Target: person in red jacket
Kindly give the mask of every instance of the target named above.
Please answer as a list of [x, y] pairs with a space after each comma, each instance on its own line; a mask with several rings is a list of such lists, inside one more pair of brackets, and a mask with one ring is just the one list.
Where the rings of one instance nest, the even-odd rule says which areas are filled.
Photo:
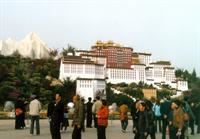
[[100, 109], [97, 114], [98, 121], [97, 134], [98, 139], [106, 139], [106, 128], [108, 124], [109, 109], [108, 109], [106, 100], [102, 100], [102, 105]]

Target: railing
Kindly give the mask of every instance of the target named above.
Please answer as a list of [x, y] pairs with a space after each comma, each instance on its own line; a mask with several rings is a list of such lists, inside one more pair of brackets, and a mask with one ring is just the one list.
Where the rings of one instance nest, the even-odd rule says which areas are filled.
[[[0, 119], [14, 119], [15, 117], [15, 113], [13, 112], [6, 112], [0, 111]], [[112, 120], [119, 119], [119, 112], [115, 111], [117, 112], [115, 112], [111, 114], [110, 112], [109, 116], [109, 119]], [[47, 111], [46, 110], [42, 110], [40, 113], [40, 118], [43, 119], [47, 118]], [[26, 118], [29, 117], [29, 113], [27, 111], [25, 115]], [[69, 114], [69, 119], [72, 119], [72, 115], [74, 114], [70, 113]], [[129, 112], [128, 115], [129, 119], [131, 119], [131, 116]]]

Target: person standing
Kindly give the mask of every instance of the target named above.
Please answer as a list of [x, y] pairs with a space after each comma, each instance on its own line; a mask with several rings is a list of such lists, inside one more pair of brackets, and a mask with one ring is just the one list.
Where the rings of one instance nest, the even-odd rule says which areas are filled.
[[109, 109], [108, 109], [106, 100], [102, 100], [102, 105], [98, 112], [97, 111], [98, 124], [97, 131], [97, 135], [98, 139], [106, 139], [106, 128], [108, 124]]
[[[153, 109], [154, 110], [155, 118], [155, 123], [156, 127], [155, 125], [156, 129], [155, 129], [158, 133], [158, 131], [161, 132], [162, 130], [160, 129], [162, 129], [161, 125], [162, 115], [161, 117], [160, 106], [160, 100], [156, 100], [156, 103]], [[157, 130], [157, 124], [159, 128], [159, 130]]]
[[24, 120], [23, 122], [25, 113], [25, 108], [24, 104], [22, 100], [22, 98], [20, 95], [17, 99], [17, 100], [15, 104], [15, 129], [24, 129], [25, 127]]
[[52, 108], [52, 112], [50, 122], [50, 130], [52, 138], [53, 139], [61, 139], [60, 130], [60, 126], [63, 120], [64, 112], [64, 105], [62, 101], [62, 97], [61, 94], [57, 93], [56, 92], [55, 99], [54, 107]]
[[31, 118], [31, 121], [30, 134], [34, 134], [34, 124], [36, 121], [36, 134], [39, 135], [40, 133], [39, 117], [39, 113], [41, 109], [41, 105], [40, 101], [39, 101], [37, 96], [36, 95], [32, 95], [31, 98], [32, 100], [29, 105], [29, 114]]
[[149, 123], [147, 115], [146, 104], [145, 102], [141, 101], [139, 105], [139, 116], [138, 125], [139, 139], [145, 139], [147, 135], [148, 131]]
[[85, 121], [86, 109], [85, 100], [82, 96], [81, 101], [83, 108], [83, 118], [81, 126], [82, 131], [85, 132]]
[[194, 114], [195, 110], [194, 103], [192, 103], [194, 102], [190, 103], [190, 105], [192, 112], [194, 115], [193, 119], [192, 117], [190, 117], [189, 122], [189, 126], [191, 129], [191, 135], [194, 135], [194, 125], [196, 117], [195, 116], [195, 112]]
[[[92, 112], [92, 116], [95, 129], [97, 127], [96, 118], [96, 113], [93, 113], [93, 109]], [[93, 107], [93, 106], [96, 101], [96, 99], [94, 99], [93, 102], [92, 109]]]
[[188, 119], [185, 119], [184, 126], [185, 130], [184, 134], [185, 132], [185, 138], [189, 139], [189, 129], [188, 131], [189, 125], [189, 120], [195, 119], [194, 113], [193, 113], [191, 108], [188, 102], [188, 97], [184, 97], [183, 104], [182, 102], [182, 107], [184, 112], [187, 113], [188, 117]]
[[185, 130], [184, 123], [185, 122], [184, 117], [184, 111], [182, 106], [182, 102], [179, 100], [174, 100], [171, 105], [171, 108], [172, 110], [169, 115], [169, 138], [172, 139], [184, 139], [184, 134]]
[[84, 110], [83, 106], [84, 107], [79, 95], [75, 95], [73, 98], [74, 108], [73, 121], [72, 125], [74, 128], [72, 135], [72, 139], [81, 139], [81, 130], [83, 122], [83, 108]]
[[22, 103], [22, 107], [23, 105], [22, 110], [23, 112], [21, 116], [22, 116], [21, 122], [22, 128], [26, 128], [25, 120], [26, 116], [25, 118], [26, 112], [26, 108], [25, 97], [22, 97], [21, 99]]
[[69, 126], [68, 115], [68, 107], [65, 107], [64, 110], [64, 117], [62, 118], [64, 118], [62, 123], [61, 124], [61, 129], [62, 131], [64, 127], [64, 131], [66, 131], [68, 126]]
[[166, 97], [163, 103], [161, 103], [160, 110], [162, 118], [162, 139], [166, 139], [166, 130], [169, 124], [168, 120], [169, 116], [169, 114], [171, 111], [171, 105], [170, 98], [168, 95], [167, 98]]
[[147, 100], [146, 100], [145, 104], [146, 103], [147, 118], [148, 122], [147, 134], [146, 137], [147, 139], [150, 134], [151, 139], [156, 139], [155, 131], [156, 133], [155, 126], [156, 126], [155, 123], [155, 117], [152, 107], [153, 107], [153, 103], [151, 101]]
[[120, 119], [121, 123], [122, 132], [125, 133], [126, 131], [126, 129], [128, 125], [128, 107], [124, 102], [119, 108]]
[[134, 127], [134, 118], [136, 110], [136, 109], [135, 105], [136, 101], [132, 103], [130, 108], [131, 112], [132, 122], [133, 127], [132, 125], [132, 130]]
[[49, 121], [50, 124], [51, 122], [51, 118], [54, 110], [55, 98], [56, 97], [52, 97], [48, 105], [47, 112], [47, 117]]
[[139, 139], [139, 116], [140, 110], [139, 109], [141, 101], [139, 100], [140, 99], [136, 100], [133, 111], [133, 127], [134, 139]]
[[196, 118], [197, 132], [195, 133], [200, 134], [200, 103], [196, 103], [198, 104], [195, 104], [195, 113], [194, 111]]
[[102, 101], [101, 103], [100, 98], [99, 96], [96, 96], [96, 100], [93, 105], [92, 108], [92, 112], [94, 115], [94, 123], [96, 129], [97, 127], [97, 114], [102, 105]]
[[87, 128], [91, 128], [92, 126], [92, 105], [93, 105], [91, 101], [92, 99], [90, 96], [88, 99], [87, 105], [86, 103], [87, 109], [86, 107], [87, 117], [87, 122], [86, 126]]

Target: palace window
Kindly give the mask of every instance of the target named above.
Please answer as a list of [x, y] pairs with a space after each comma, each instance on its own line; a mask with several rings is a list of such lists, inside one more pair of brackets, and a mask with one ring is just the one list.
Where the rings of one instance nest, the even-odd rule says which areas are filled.
[[64, 73], [70, 73], [70, 66], [71, 65], [68, 64], [64, 65]]

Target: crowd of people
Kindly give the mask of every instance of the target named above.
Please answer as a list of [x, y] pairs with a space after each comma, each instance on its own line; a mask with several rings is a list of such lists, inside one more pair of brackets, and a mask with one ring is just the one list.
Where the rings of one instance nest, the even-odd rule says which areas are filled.
[[[133, 131], [135, 134], [134, 139], [146, 139], [150, 135], [151, 139], [155, 139], [157, 137], [155, 136], [156, 132], [162, 132], [162, 139], [166, 139], [166, 132], [168, 132], [169, 136], [170, 139], [189, 139], [189, 134], [194, 135], [194, 125], [196, 122], [197, 126], [197, 131], [198, 135], [200, 133], [199, 129], [200, 125], [200, 112], [199, 110], [200, 106], [199, 104], [194, 107], [193, 103], [190, 104], [186, 98], [183, 100], [178, 99], [170, 100], [170, 97], [167, 97], [161, 101], [159, 100], [139, 100], [139, 99], [135, 101], [131, 110], [131, 113], [133, 121]], [[191, 128], [191, 133], [188, 133], [188, 129]]]
[[[189, 134], [194, 135], [195, 133], [199, 134], [200, 132], [200, 104], [195, 104], [189, 101], [187, 97], [181, 100], [177, 99], [171, 100], [169, 96], [161, 100], [157, 99], [146, 100], [144, 99], [136, 99], [131, 105], [126, 102], [121, 102], [118, 106], [119, 119], [121, 123], [121, 130], [125, 135], [129, 121], [132, 117], [132, 130], [134, 139], [146, 139], [149, 135], [151, 139], [156, 139], [156, 132], [162, 133], [162, 139], [166, 139], [166, 134], [169, 134], [169, 139], [189, 139]], [[85, 118], [86, 120], [86, 128], [97, 128], [97, 139], [106, 139], [106, 128], [108, 125], [109, 113], [109, 109], [106, 100], [102, 99], [98, 96], [93, 101], [90, 97], [85, 104], [85, 100], [78, 95], [75, 95], [73, 98], [74, 110], [72, 114], [72, 124], [73, 130], [72, 135], [72, 139], [81, 139], [81, 133], [85, 131]], [[52, 139], [61, 139], [61, 135], [60, 131], [62, 130], [66, 131], [69, 124], [68, 117], [69, 119], [69, 112], [68, 108], [64, 103], [61, 94], [56, 93], [48, 105], [47, 114], [48, 119], [50, 124], [50, 131]], [[40, 135], [40, 125], [39, 121], [40, 117], [40, 112], [42, 108], [39, 99], [36, 95], [32, 95], [31, 100], [29, 104], [20, 97], [17, 100], [15, 106], [15, 114], [16, 116], [15, 129], [23, 129], [26, 127], [25, 123], [26, 111], [28, 111], [31, 120], [30, 129], [30, 134], [34, 134], [34, 127], [36, 124], [36, 135]], [[195, 132], [195, 123], [197, 126], [197, 131]], [[191, 130], [187, 129], [191, 128]]]

